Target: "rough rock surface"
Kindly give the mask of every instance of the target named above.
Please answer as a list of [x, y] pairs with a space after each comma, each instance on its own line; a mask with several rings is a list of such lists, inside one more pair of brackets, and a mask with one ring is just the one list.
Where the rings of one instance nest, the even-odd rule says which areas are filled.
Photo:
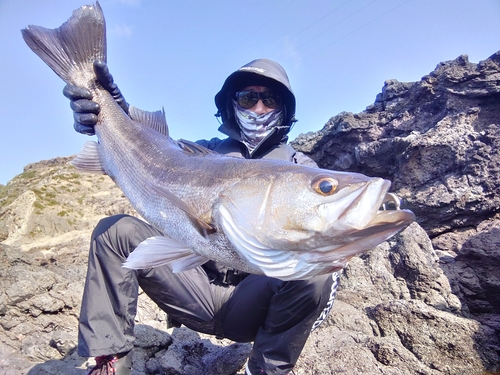
[[[500, 235], [499, 196], [500, 134], [500, 54], [496, 54], [477, 64], [468, 63], [466, 56], [439, 64], [435, 70], [416, 83], [386, 82], [375, 103], [359, 114], [342, 113], [330, 119], [321, 131], [299, 136], [293, 143], [294, 147], [309, 154], [324, 168], [352, 171], [388, 178], [393, 182], [393, 189], [417, 215], [417, 221], [399, 235], [368, 252], [352, 259], [343, 272], [337, 300], [327, 321], [312, 333], [295, 369], [295, 374], [430, 374], [500, 374]], [[92, 360], [76, 355], [77, 321], [86, 268], [88, 240], [93, 226], [104, 216], [123, 212], [135, 214], [126, 199], [107, 177], [82, 174], [67, 165], [68, 157], [27, 165], [25, 171], [0, 189], [0, 374], [57, 374], [84, 375]], [[185, 328], [166, 330], [165, 316], [146, 296], [141, 295], [137, 323], [133, 374], [239, 374], [252, 346], [213, 338], [193, 332]]]
[[[360, 369], [358, 373], [435, 373], [458, 374], [500, 371], [500, 307], [499, 303], [500, 281], [500, 132], [500, 52], [477, 64], [470, 63], [466, 55], [438, 64], [435, 70], [418, 82], [404, 83], [393, 80], [386, 81], [374, 104], [360, 114], [342, 113], [330, 119], [321, 131], [300, 136], [291, 144], [312, 157], [322, 168], [350, 171], [384, 177], [392, 181], [392, 189], [416, 215], [418, 224], [424, 229], [430, 240], [409, 231], [415, 230], [415, 223], [394, 240], [406, 239], [402, 252], [394, 249], [382, 257], [387, 264], [375, 269], [368, 267], [383, 245], [368, 254], [352, 260], [344, 274], [336, 307], [341, 308], [344, 302], [358, 310], [367, 300], [362, 316], [373, 328], [375, 340], [361, 341], [373, 354], [376, 363], [370, 370]], [[382, 345], [378, 336], [384, 338], [393, 336], [406, 350], [395, 344]], [[381, 364], [400, 368], [392, 372], [378, 369]], [[350, 270], [363, 260], [364, 264], [351, 277]], [[379, 275], [380, 269], [388, 269], [391, 277]], [[334, 310], [332, 315], [338, 329], [339, 325]]]

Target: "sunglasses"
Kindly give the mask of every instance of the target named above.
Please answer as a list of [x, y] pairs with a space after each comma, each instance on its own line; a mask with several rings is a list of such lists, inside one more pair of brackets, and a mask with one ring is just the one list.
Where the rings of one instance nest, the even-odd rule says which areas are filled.
[[236, 99], [240, 107], [245, 109], [249, 109], [256, 105], [260, 98], [266, 107], [270, 108], [275, 109], [281, 106], [283, 102], [281, 93], [271, 90], [269, 91], [262, 92], [244, 91], [236, 92]]

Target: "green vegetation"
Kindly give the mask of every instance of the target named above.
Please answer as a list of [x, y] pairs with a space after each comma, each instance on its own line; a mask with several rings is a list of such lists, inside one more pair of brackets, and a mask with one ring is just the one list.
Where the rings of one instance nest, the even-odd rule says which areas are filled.
[[46, 207], [43, 204], [38, 201], [35, 201], [33, 205], [36, 208], [40, 210], [42, 210]]
[[0, 208], [3, 207], [6, 203], [9, 197], [8, 196], [8, 190], [6, 186], [2, 185], [0, 187]]
[[[73, 173], [67, 174], [62, 174], [54, 176], [54, 179], [62, 180], [77, 184], [81, 184], [79, 180], [83, 177], [79, 174], [74, 172]], [[72, 181], [75, 180], [77, 181]]]
[[[85, 178], [79, 173], [77, 173], [75, 168], [66, 164], [66, 161], [60, 161], [62, 163], [45, 168], [43, 164], [39, 167], [35, 166], [34, 169], [23, 172], [12, 179], [6, 186], [0, 184], [0, 210], [15, 201], [21, 195], [27, 191], [32, 190], [36, 197], [35, 207], [38, 215], [46, 207], [54, 207], [62, 203], [58, 201], [58, 194], [62, 192], [72, 193], [77, 192], [80, 188], [82, 178]], [[48, 181], [47, 186], [43, 186], [42, 181]]]
[[39, 233], [40, 231], [38, 230], [33, 230], [29, 232], [29, 236], [32, 238], [36, 236], [38, 232]]
[[3, 185], [0, 186], [0, 209], [5, 206], [9, 205], [11, 203], [27, 190], [27, 180], [31, 180], [36, 177], [41, 178], [36, 170], [32, 170], [30, 171], [26, 171], [14, 177], [9, 184], [5, 186]]
[[16, 176], [15, 179], [31, 179], [37, 176], [37, 172], [36, 170], [32, 170], [30, 171], [26, 171]]
[[43, 187], [39, 189], [32, 189], [32, 190], [37, 198], [39, 200], [43, 202], [48, 206], [55, 206], [59, 203], [55, 200], [57, 193], [53, 191], [47, 191], [47, 187]]
[[45, 195], [46, 198], [48, 198], [52, 199], [56, 197], [56, 193], [54, 192], [46, 192]]
[[38, 199], [43, 199], [43, 191], [42, 191], [38, 189], [32, 189], [33, 192]]
[[35, 201], [33, 205], [34, 206], [36, 210], [35, 209], [35, 214], [39, 215], [43, 214], [43, 210], [45, 209], [45, 206], [38, 201]]

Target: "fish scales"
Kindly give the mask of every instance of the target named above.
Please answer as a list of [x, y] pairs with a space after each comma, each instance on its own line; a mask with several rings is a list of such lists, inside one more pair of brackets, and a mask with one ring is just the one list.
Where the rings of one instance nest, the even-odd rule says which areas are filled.
[[72, 163], [79, 169], [107, 174], [113, 179], [144, 219], [164, 234], [148, 239], [139, 245], [123, 266], [131, 268], [147, 268], [170, 263], [176, 273], [199, 265], [211, 258], [229, 267], [288, 280], [305, 279], [341, 269], [352, 256], [368, 250], [402, 230], [415, 219], [409, 210], [379, 211], [380, 206], [387, 200], [395, 201], [394, 194], [387, 194], [391, 182], [354, 173], [332, 171], [302, 166], [279, 160], [249, 160], [220, 155], [187, 141], [174, 141], [170, 136], [163, 111], [149, 112], [130, 107], [130, 113], [126, 114], [107, 91], [99, 85], [93, 71], [94, 60], [106, 61], [106, 26], [99, 2], [76, 9], [69, 20], [55, 30], [32, 25], [21, 31], [26, 43], [64, 82], [88, 88], [101, 109], [95, 129], [99, 143], [88, 142]]

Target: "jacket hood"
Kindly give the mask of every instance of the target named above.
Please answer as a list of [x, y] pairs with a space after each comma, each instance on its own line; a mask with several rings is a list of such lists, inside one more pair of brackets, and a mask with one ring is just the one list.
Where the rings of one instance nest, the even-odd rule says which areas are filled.
[[296, 101], [287, 74], [281, 65], [269, 59], [258, 59], [250, 62], [228, 76], [219, 92], [215, 96], [215, 103], [218, 110], [216, 116], [221, 117], [222, 121], [222, 125], [219, 130], [232, 138], [236, 133], [240, 134], [234, 118], [234, 111], [232, 101], [235, 93], [245, 87], [253, 85], [264, 86], [274, 89], [280, 90], [284, 95], [285, 117], [283, 125], [280, 132], [284, 138], [295, 121], [295, 115]]

